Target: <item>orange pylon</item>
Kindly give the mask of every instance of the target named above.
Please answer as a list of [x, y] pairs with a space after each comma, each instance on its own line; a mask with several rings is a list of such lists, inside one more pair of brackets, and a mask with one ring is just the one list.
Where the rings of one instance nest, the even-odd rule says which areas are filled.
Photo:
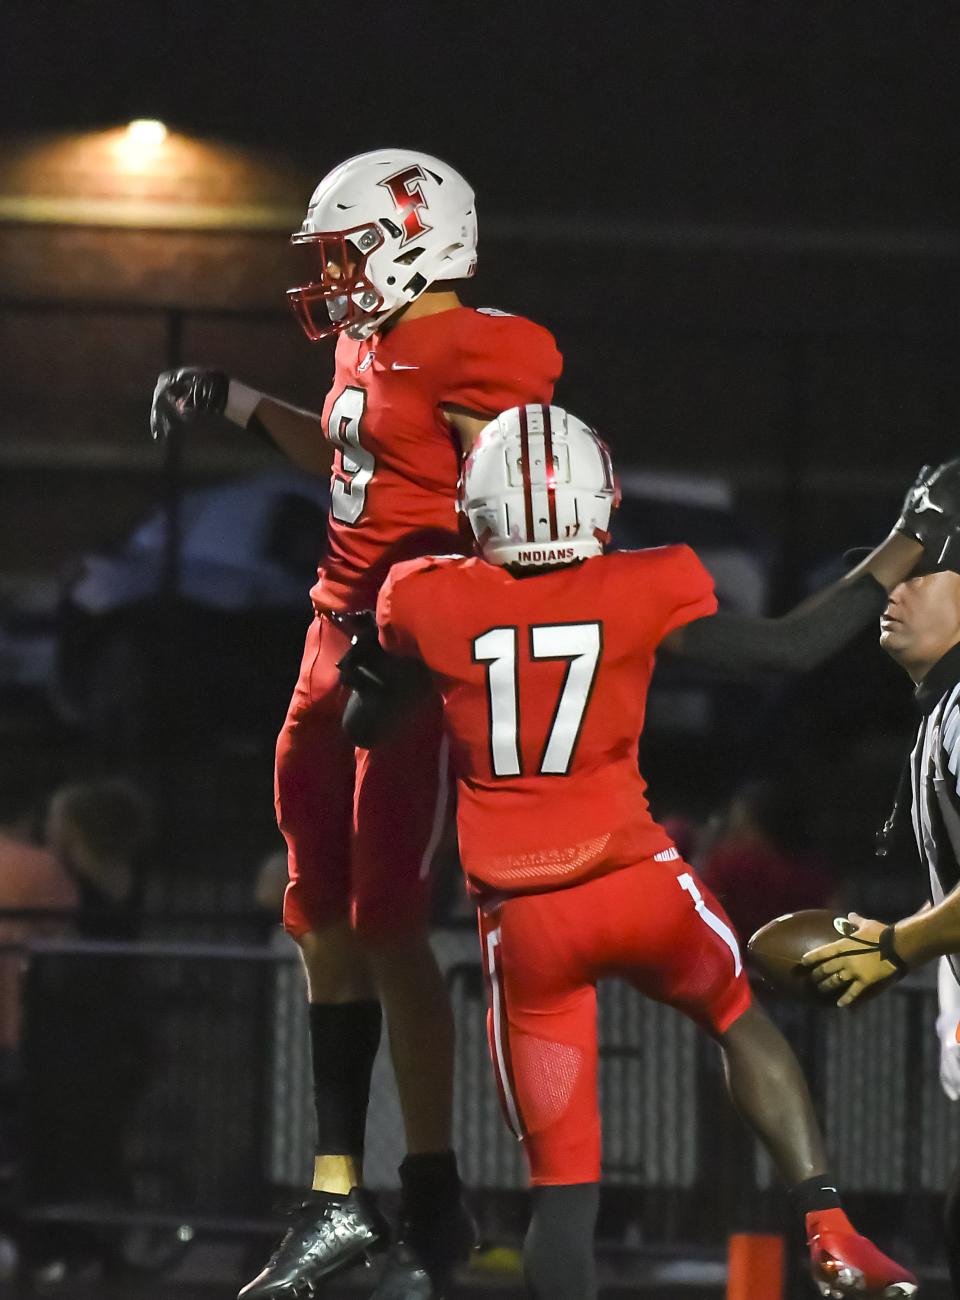
[[780, 1236], [752, 1234], [736, 1234], [730, 1237], [728, 1245], [728, 1277], [726, 1300], [784, 1300], [784, 1242]]

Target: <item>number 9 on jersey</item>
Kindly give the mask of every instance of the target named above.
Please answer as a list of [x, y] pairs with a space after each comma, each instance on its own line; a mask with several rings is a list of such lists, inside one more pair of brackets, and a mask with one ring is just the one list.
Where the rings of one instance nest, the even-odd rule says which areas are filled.
[[329, 415], [327, 432], [328, 440], [340, 451], [340, 465], [335, 467], [331, 493], [331, 513], [338, 522], [353, 525], [358, 522], [366, 503], [366, 490], [375, 470], [375, 457], [361, 442], [362, 422], [366, 407], [367, 394], [363, 388], [347, 387], [334, 402]]

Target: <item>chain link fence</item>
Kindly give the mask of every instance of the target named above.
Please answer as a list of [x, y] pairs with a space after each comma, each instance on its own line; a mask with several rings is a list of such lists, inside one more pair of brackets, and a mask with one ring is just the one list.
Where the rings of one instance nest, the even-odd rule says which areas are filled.
[[[309, 1184], [313, 1154], [312, 1096], [303, 973], [294, 946], [283, 940], [274, 947], [47, 942], [29, 950], [23, 1059], [21, 1181], [24, 1216], [37, 1221], [189, 1223], [198, 1231], [238, 1232], [269, 1228], [278, 1196]], [[606, 1226], [627, 1245], [718, 1245], [732, 1227], [768, 1229], [782, 1204], [769, 1159], [752, 1149], [723, 1092], [717, 1051], [688, 1021], [617, 982], [601, 985], [599, 1005], [607, 1198], [617, 1208]], [[774, 1009], [809, 1070], [841, 1186], [891, 1231], [925, 1238], [919, 1250], [937, 1253], [936, 1197], [948, 1179], [960, 1141], [960, 1108], [950, 1105], [939, 1089], [934, 988], [910, 980], [852, 1015], [787, 1003]], [[483, 983], [472, 932], [452, 929], [436, 935], [436, 947], [450, 986], [458, 1032], [454, 1135], [465, 1183], [478, 1192], [489, 1229], [510, 1219], [505, 1209], [526, 1185], [520, 1149], [502, 1121], [487, 1059]], [[402, 1124], [385, 1046], [377, 1062], [368, 1128], [366, 1176], [374, 1188], [393, 1188], [402, 1151]]]

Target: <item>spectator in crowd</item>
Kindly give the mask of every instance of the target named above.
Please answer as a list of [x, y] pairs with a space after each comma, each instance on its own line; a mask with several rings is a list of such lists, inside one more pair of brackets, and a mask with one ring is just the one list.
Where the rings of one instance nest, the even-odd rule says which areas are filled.
[[[0, 780], [0, 945], [17, 945], [61, 932], [79, 905], [80, 895], [76, 883], [51, 851], [36, 844], [33, 837], [36, 809], [35, 791], [23, 779], [8, 776]], [[20, 1000], [23, 966], [22, 956], [15, 952], [0, 952], [0, 1079], [9, 1082], [14, 1073], [20, 1034]], [[35, 915], [42, 912], [63, 913], [63, 919]], [[32, 914], [19, 919], [11, 914], [19, 911]]]
[[794, 785], [765, 779], [748, 783], [734, 795], [721, 830], [699, 864], [700, 875], [723, 903], [743, 944], [747, 942], [756, 929], [778, 915], [797, 910], [832, 906], [834, 884], [812, 851], [806, 829], [801, 796]]
[[660, 818], [661, 824], [677, 848], [682, 858], [689, 863], [697, 859], [703, 831], [701, 827], [693, 816], [681, 811], [673, 811]]
[[277, 849], [266, 856], [262, 861], [258, 870], [254, 885], [254, 901], [263, 930], [264, 940], [272, 939], [275, 930], [282, 925], [282, 913], [284, 896], [288, 880], [287, 849]]
[[152, 835], [153, 817], [149, 801], [135, 784], [119, 778], [93, 780], [67, 785], [55, 792], [47, 814], [46, 836], [50, 849], [75, 882], [80, 898], [79, 931], [85, 938], [122, 940], [136, 938], [142, 891], [139, 869]]
[[[128, 941], [138, 937], [142, 865], [154, 823], [149, 800], [135, 784], [119, 778], [85, 780], [61, 787], [54, 793], [47, 811], [45, 831], [50, 853], [73, 883], [79, 902], [75, 931], [82, 939], [93, 941], [89, 951], [39, 964], [33, 978], [38, 1016], [25, 1024], [24, 1056], [31, 1083], [23, 1098], [25, 1130], [31, 1135], [27, 1174], [35, 1195], [101, 1203], [130, 1201], [126, 1143], [129, 1120], [158, 1065], [148, 1001], [136, 961], [97, 952], [97, 941]], [[111, 1262], [117, 1247], [117, 1236], [104, 1226], [61, 1225], [54, 1234], [47, 1229], [25, 1234], [21, 1240], [36, 1283], [46, 1285], [84, 1276], [84, 1270]]]

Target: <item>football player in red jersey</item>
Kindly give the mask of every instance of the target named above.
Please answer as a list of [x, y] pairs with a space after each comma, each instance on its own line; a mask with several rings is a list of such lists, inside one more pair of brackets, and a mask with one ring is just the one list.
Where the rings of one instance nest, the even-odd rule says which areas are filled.
[[441, 160], [408, 151], [384, 150], [349, 159], [320, 182], [295, 243], [311, 260], [311, 279], [288, 295], [309, 339], [337, 336], [335, 378], [319, 418], [217, 373], [191, 368], [165, 373], [157, 384], [151, 421], [155, 436], [163, 436], [173, 421], [215, 412], [270, 438], [298, 464], [319, 474], [332, 470], [328, 554], [311, 595], [317, 615], [308, 631], [301, 672], [277, 746], [276, 795], [278, 821], [288, 843], [290, 880], [285, 899], [284, 924], [301, 945], [308, 977], [318, 1135], [313, 1192], [265, 1269], [241, 1293], [245, 1300], [293, 1300], [383, 1239], [385, 1225], [361, 1184], [363, 1139], [371, 1072], [385, 1009], [409, 1152], [402, 1165], [403, 1226], [377, 1293], [381, 1300], [439, 1296], [466, 1236], [451, 1140], [453, 1025], [446, 990], [426, 937], [431, 868], [448, 804], [447, 750], [441, 739], [439, 702], [393, 743], [371, 755], [348, 744], [339, 725], [346, 697], [335, 666], [348, 648], [350, 615], [374, 605], [380, 584], [395, 561], [461, 547], [455, 503], [462, 456], [492, 415], [520, 401], [549, 401], [563, 363], [550, 333], [522, 317], [461, 305], [455, 283], [475, 272], [477, 231], [473, 191], [459, 174]]
[[376, 630], [358, 636], [340, 671], [354, 691], [344, 721], [355, 742], [374, 746], [438, 689], [458, 785], [460, 859], [479, 909], [482, 955], [488, 979], [490, 1050], [505, 1116], [525, 1148], [533, 1191], [533, 1213], [523, 1255], [529, 1290], [537, 1300], [588, 1300], [596, 1295], [591, 1243], [600, 1174], [600, 1127], [596, 1089], [596, 981], [612, 973], [687, 1014], [719, 1042], [732, 1100], [767, 1146], [805, 1222], [813, 1277], [824, 1296], [913, 1296], [914, 1277], [856, 1232], [842, 1210], [802, 1071], [788, 1043], [751, 998], [736, 937], [723, 910], [648, 811], [637, 755], [649, 683], [658, 647], [710, 663], [806, 668], [826, 657], [879, 612], [892, 588], [956, 519], [960, 502], [960, 462], [919, 478], [891, 535], [851, 574], [782, 620], [718, 613], [711, 578], [686, 546], [602, 555], [616, 490], [607, 449], [590, 429], [557, 407], [530, 405], [504, 413], [483, 432], [465, 463], [461, 505], [477, 540], [480, 557], [423, 558], [396, 566], [379, 593]]

